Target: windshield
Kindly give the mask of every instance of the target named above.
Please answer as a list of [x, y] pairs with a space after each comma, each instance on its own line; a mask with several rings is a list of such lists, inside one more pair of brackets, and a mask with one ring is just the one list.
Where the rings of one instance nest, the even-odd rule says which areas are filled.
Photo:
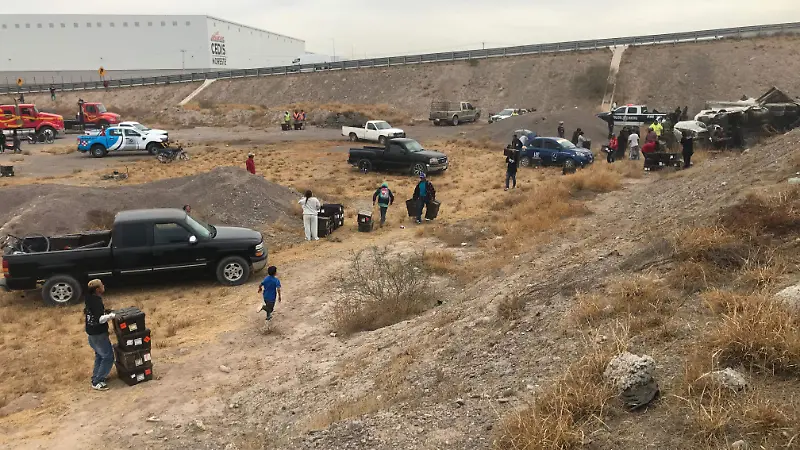
[[191, 229], [194, 234], [199, 238], [207, 238], [212, 237], [216, 235], [216, 229], [211, 225], [202, 222], [197, 219], [193, 218], [187, 214], [186, 219], [186, 223]]
[[140, 131], [148, 131], [151, 130], [147, 127], [146, 127], [139, 123], [134, 123], [132, 124], [131, 124], [134, 128]]
[[405, 144], [405, 148], [410, 152], [419, 152], [424, 150], [423, 148], [418, 142], [414, 141], [410, 141]]
[[505, 109], [498, 113], [498, 115], [512, 115], [514, 111], [513, 109]]
[[107, 110], [103, 104], [98, 104], [97, 107], [99, 113], [106, 113], [107, 111]]
[[374, 126], [379, 130], [389, 129], [392, 127], [386, 122], [373, 122]]
[[561, 138], [559, 138], [555, 140], [560, 144], [563, 149], [577, 149], [577, 148], [571, 141]]

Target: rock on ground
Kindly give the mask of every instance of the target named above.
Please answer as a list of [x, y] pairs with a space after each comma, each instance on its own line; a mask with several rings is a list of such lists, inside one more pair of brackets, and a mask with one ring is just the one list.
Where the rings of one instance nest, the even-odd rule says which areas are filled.
[[731, 368], [725, 368], [727, 369], [710, 372], [704, 375], [704, 377], [708, 377], [713, 383], [721, 387], [727, 388], [737, 392], [746, 389], [748, 384], [746, 379], [743, 374]]
[[800, 311], [800, 283], [790, 286], [786, 288], [776, 294], [777, 299], [789, 307]]
[[633, 387], [645, 385], [653, 381], [653, 375], [655, 371], [655, 362], [652, 357], [646, 355], [640, 356], [627, 352], [625, 352], [613, 358], [609, 363], [603, 375], [621, 392], [625, 391]]

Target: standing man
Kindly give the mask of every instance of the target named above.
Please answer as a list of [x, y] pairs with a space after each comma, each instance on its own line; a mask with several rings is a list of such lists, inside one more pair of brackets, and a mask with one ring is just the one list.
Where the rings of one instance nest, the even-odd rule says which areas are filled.
[[284, 129], [288, 131], [289, 130], [291, 130], [291, 115], [289, 111], [285, 111], [284, 116]]
[[507, 169], [505, 185], [505, 191], [509, 191], [509, 182], [513, 179], [513, 188], [516, 189], [516, 177], [517, 169], [519, 165], [519, 157], [520, 153], [521, 153], [519, 149], [515, 149], [506, 156]]
[[628, 146], [630, 133], [629, 129], [626, 125], [620, 132], [617, 141], [618, 142], [616, 151], [615, 156], [615, 160], [624, 160], [625, 151]]
[[684, 161], [684, 169], [691, 167], [691, 157], [693, 154], [693, 145], [694, 137], [690, 131], [686, 131], [683, 135], [680, 141], [682, 146], [682, 154]]
[[380, 211], [380, 228], [385, 224], [386, 216], [387, 211], [389, 206], [393, 204], [394, 198], [393, 194], [389, 188], [387, 182], [383, 182], [381, 186], [377, 189], [373, 195], [373, 206], [377, 201]]
[[511, 146], [514, 150], [518, 150], [522, 149], [523, 145], [521, 141], [516, 134], [514, 134], [512, 140]]
[[255, 165], [254, 158], [255, 155], [252, 153], [248, 153], [248, 158], [246, 162], [246, 167], [247, 171], [254, 175], [256, 174], [256, 169]]
[[18, 134], [18, 130], [14, 128], [13, 133], [13, 153], [22, 153], [21, 146], [21, 141]]
[[104, 292], [104, 286], [100, 279], [93, 279], [88, 284], [88, 290], [85, 300], [85, 330], [88, 336], [89, 345], [95, 351], [95, 360], [91, 383], [93, 389], [101, 391], [109, 390], [105, 380], [110, 372], [114, 362], [114, 354], [108, 331], [108, 321], [115, 317], [114, 313], [106, 310], [101, 296]]
[[420, 181], [415, 188], [412, 199], [417, 200], [419, 207], [419, 211], [416, 220], [417, 225], [422, 223], [422, 217], [423, 209], [429, 206], [431, 201], [435, 200], [435, 189], [431, 182], [427, 181], [425, 173], [420, 173]]
[[19, 102], [20, 104], [25, 103], [24, 94], [25, 93], [20, 93]]
[[0, 153], [4, 153], [5, 149], [6, 141], [6, 137], [4, 132], [0, 130]]
[[628, 142], [630, 150], [630, 160], [639, 160], [639, 136], [637, 132], [633, 130], [628, 138]]
[[49, 89], [52, 101], [56, 101], [56, 92], [55, 87], [51, 85]]
[[562, 121], [560, 121], [557, 130], [557, 134], [559, 138], [563, 138], [565, 137], [565, 133], [564, 122]]

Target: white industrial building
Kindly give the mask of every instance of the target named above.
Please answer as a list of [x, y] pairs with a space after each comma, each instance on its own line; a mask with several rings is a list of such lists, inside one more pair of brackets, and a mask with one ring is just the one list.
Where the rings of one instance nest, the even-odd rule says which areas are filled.
[[0, 74], [13, 82], [20, 76], [28, 82], [50, 82], [88, 80], [97, 80], [99, 67], [105, 68], [107, 78], [117, 79], [131, 77], [289, 65], [297, 58], [305, 59], [305, 41], [206, 15], [24, 15], [2, 14], [0, 18], [0, 42], [4, 43], [0, 61]]

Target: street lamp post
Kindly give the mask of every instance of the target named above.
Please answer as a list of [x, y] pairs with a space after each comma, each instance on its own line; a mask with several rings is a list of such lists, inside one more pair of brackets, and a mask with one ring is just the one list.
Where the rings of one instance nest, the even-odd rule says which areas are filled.
[[182, 74], [186, 73], [185, 72], [185, 54], [186, 50], [185, 49], [181, 49], [180, 51], [182, 55]]

